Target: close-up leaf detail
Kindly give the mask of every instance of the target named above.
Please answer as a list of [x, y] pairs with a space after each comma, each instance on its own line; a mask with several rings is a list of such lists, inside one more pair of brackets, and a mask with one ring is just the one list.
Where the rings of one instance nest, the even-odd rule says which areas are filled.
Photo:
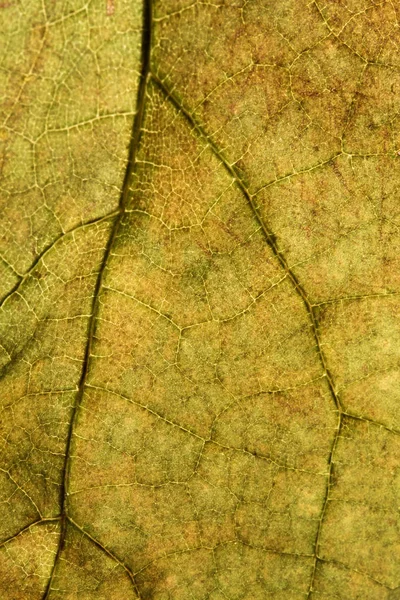
[[0, 600], [396, 600], [400, 592], [400, 0], [6, 0], [0, 4], [0, 441]]

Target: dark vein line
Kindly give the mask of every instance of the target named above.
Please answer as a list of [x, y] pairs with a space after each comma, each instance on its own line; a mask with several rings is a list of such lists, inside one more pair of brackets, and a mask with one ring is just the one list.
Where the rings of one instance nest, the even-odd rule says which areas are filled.
[[225, 169], [234, 180], [237, 186], [245, 197], [253, 212], [262, 230], [268, 244], [276, 258], [288, 276], [294, 288], [302, 300], [308, 314], [311, 324], [319, 358], [325, 375], [327, 379], [329, 388], [337, 409], [341, 412], [341, 406], [334, 387], [332, 376], [327, 366], [325, 357], [322, 351], [318, 330], [318, 323], [313, 304], [309, 300], [303, 287], [294, 273], [289, 266], [287, 261], [283, 254], [279, 249], [277, 245], [275, 236], [267, 227], [252, 196], [247, 189], [234, 166], [228, 163], [216, 145], [205, 132], [202, 127], [174, 95], [157, 76], [152, 73], [151, 76], [153, 80], [178, 111], [183, 114], [190, 124], [208, 144]]
[[32, 522], [26, 526], [16, 533], [0, 542], [0, 548], [9, 543], [27, 531], [32, 527], [43, 524], [55, 522], [59, 521], [61, 519], [61, 515], [56, 517], [41, 518]]
[[[141, 70], [138, 89], [136, 109], [128, 153], [127, 164], [119, 202], [119, 211], [112, 227], [103, 257], [96, 283], [93, 297], [91, 315], [88, 326], [88, 334], [79, 386], [67, 436], [65, 460], [63, 470], [63, 479], [61, 485], [61, 516], [62, 522], [60, 539], [54, 563], [47, 587], [42, 600], [47, 600], [51, 591], [52, 583], [59, 558], [65, 543], [67, 524], [67, 508], [71, 461], [70, 453], [75, 425], [78, 413], [83, 397], [90, 365], [91, 352], [96, 330], [96, 320], [99, 309], [101, 291], [106, 267], [123, 218], [125, 214], [128, 202], [131, 181], [136, 163], [136, 159], [141, 137], [145, 106], [147, 84], [150, 68], [150, 59], [152, 32], [152, 0], [145, 0], [143, 8], [143, 22], [141, 52]], [[139, 593], [135, 584], [135, 591], [140, 599]]]
[[[333, 457], [342, 426], [344, 416], [361, 421], [373, 423], [377, 425], [372, 419], [362, 418], [344, 412], [338, 400], [337, 405], [339, 413], [339, 421], [338, 428], [333, 441], [329, 459], [329, 475], [327, 484], [325, 500], [320, 518], [318, 530], [315, 542], [315, 561], [309, 589], [307, 599], [310, 600], [313, 592], [313, 586], [316, 574], [317, 563], [322, 560], [319, 556], [319, 546], [323, 520], [325, 515], [329, 498], [329, 491], [331, 486], [331, 482], [333, 467]], [[360, 72], [355, 91], [351, 102], [343, 132], [341, 136], [341, 144], [342, 152], [345, 152], [344, 147], [346, 132], [351, 121], [355, 106], [357, 102], [359, 93], [364, 76], [370, 62], [353, 49], [339, 37], [341, 32], [337, 36], [334, 32], [327, 21], [317, 1], [318, 0], [314, 0], [314, 4], [322, 20], [328, 29], [338, 42], [348, 48], [351, 52], [359, 57], [364, 64]], [[382, 425], [386, 430], [396, 433], [396, 431]]]
[[15, 292], [17, 292], [21, 286], [26, 280], [38, 264], [51, 249], [61, 240], [67, 236], [72, 234], [77, 231], [91, 225], [96, 224], [109, 219], [118, 215], [118, 211], [114, 211], [101, 217], [95, 218], [79, 225], [61, 234], [44, 248], [36, 257], [27, 271], [22, 275], [18, 274], [19, 280], [0, 302], [0, 309], [4, 304]]
[[316, 575], [318, 562], [320, 561], [319, 555], [319, 551], [321, 540], [322, 528], [328, 505], [330, 492], [332, 485], [333, 468], [334, 466], [333, 458], [341, 431], [343, 422], [343, 414], [340, 410], [338, 421], [338, 427], [335, 433], [329, 455], [328, 460], [328, 474], [323, 503], [314, 544], [314, 563], [309, 588], [307, 596], [307, 600], [310, 600], [312, 594], [314, 590], [313, 588]]
[[328, 299], [323, 301], [314, 303], [313, 306], [316, 307], [320, 307], [329, 304], [337, 304], [343, 302], [348, 302], [364, 300], [371, 298], [383, 298], [396, 296], [400, 295], [400, 291], [388, 291], [390, 292], [365, 294], [339, 297]]
[[333, 457], [342, 426], [342, 416], [343, 410], [338, 396], [336, 392], [332, 375], [327, 365], [320, 340], [317, 314], [304, 289], [297, 277], [289, 266], [287, 260], [278, 247], [275, 236], [268, 228], [261, 215], [252, 195], [247, 189], [234, 165], [229, 164], [215, 143], [204, 130], [202, 125], [195, 118], [182, 104], [172, 91], [167, 88], [163, 81], [158, 78], [155, 74], [151, 73], [152, 80], [180, 114], [184, 116], [190, 125], [207, 143], [216, 157], [231, 177], [245, 198], [262, 230], [267, 243], [281, 266], [288, 276], [295, 290], [301, 299], [308, 315], [314, 338], [318, 355], [328, 387], [338, 413], [338, 423], [328, 458], [328, 471], [325, 495], [314, 545], [314, 555], [315, 559], [312, 577], [308, 594], [309, 599], [312, 591], [318, 559], [318, 553], [322, 528], [322, 524], [328, 504], [332, 478], [333, 466]]
[[135, 577], [133, 573], [127, 565], [108, 549], [104, 546], [96, 539], [75, 522], [70, 516], [65, 517], [69, 523], [78, 531], [87, 538], [98, 548], [110, 558], [115, 562], [119, 564], [125, 571], [131, 580], [132, 584], [135, 589], [138, 598], [141, 598], [136, 584]]
[[345, 410], [342, 414], [343, 417], [354, 420], [360, 421], [365, 423], [370, 424], [383, 429], [395, 435], [400, 435], [400, 430], [390, 427], [380, 422], [370, 418], [353, 414], [346, 411]]

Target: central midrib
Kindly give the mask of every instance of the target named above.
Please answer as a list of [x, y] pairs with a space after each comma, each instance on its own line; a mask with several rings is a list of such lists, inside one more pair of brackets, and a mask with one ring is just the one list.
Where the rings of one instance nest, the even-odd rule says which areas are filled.
[[[125, 214], [129, 198], [132, 176], [135, 170], [137, 154], [140, 143], [146, 100], [146, 89], [150, 71], [150, 61], [152, 34], [152, 0], [144, 0], [143, 11], [143, 21], [141, 51], [141, 69], [137, 96], [136, 107], [128, 153], [128, 158], [119, 203], [119, 211], [112, 226], [96, 281], [92, 303], [92, 308], [88, 326], [88, 338], [86, 344], [79, 385], [73, 409], [67, 436], [66, 450], [61, 485], [61, 529], [58, 547], [49, 581], [42, 600], [47, 600], [50, 594], [52, 582], [59, 558], [65, 543], [68, 518], [68, 496], [71, 465], [70, 451], [78, 412], [82, 402], [91, 361], [92, 347], [96, 329], [96, 322], [99, 309], [99, 299], [103, 284], [104, 275], [110, 255], [119, 231], [120, 225]], [[138, 598], [140, 598], [139, 592], [131, 576]]]

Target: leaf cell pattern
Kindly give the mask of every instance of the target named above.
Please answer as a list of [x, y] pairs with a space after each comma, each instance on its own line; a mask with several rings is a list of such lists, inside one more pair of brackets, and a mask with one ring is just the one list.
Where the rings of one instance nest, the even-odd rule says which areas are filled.
[[1, 456], [0, 591], [4, 599], [243, 600], [395, 599], [399, 595], [400, 381], [398, 162], [400, 145], [398, 113], [400, 4], [392, 1], [261, 2], [254, 0], [185, 0], [96, 2], [6, 2], [2, 10], [2, 147], [0, 245], [0, 338]]

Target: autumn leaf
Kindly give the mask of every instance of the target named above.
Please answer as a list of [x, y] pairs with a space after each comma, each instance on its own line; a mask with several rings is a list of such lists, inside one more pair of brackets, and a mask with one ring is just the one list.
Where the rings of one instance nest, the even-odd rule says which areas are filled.
[[400, 597], [400, 233], [400, 94], [400, 5], [399, 1], [209, 0], [88, 0], [13, 0], [1, 4], [0, 381], [1, 417], [0, 504], [0, 596], [2, 600], [330, 600], [393, 600]]

